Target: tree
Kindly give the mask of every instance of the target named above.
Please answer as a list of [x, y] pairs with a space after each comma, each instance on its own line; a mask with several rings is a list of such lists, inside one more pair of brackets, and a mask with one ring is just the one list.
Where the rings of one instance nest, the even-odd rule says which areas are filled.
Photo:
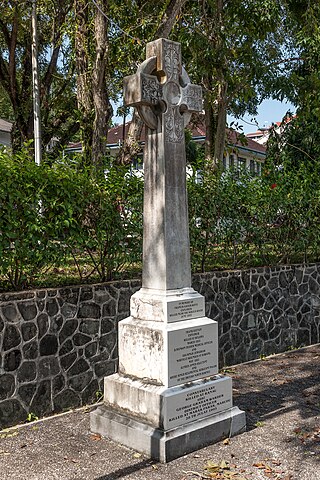
[[297, 60], [294, 65], [287, 80], [290, 87], [287, 92], [287, 96], [296, 107], [296, 115], [289, 123], [286, 118], [283, 123], [281, 136], [274, 131], [273, 132], [268, 143], [268, 158], [278, 165], [290, 164], [291, 168], [298, 169], [302, 163], [313, 170], [318, 168], [320, 157], [320, 128], [319, 124], [320, 106], [320, 5], [316, 2], [288, 0], [287, 4], [292, 35]]
[[245, 0], [200, 0], [196, 2], [187, 2], [184, 14], [181, 19], [176, 34], [182, 44], [183, 54], [194, 81], [203, 85], [205, 95], [206, 159], [216, 167], [222, 161], [226, 138], [226, 122], [227, 112], [239, 117], [245, 113], [255, 114], [257, 106], [262, 99], [274, 91], [276, 74], [286, 39], [283, 35], [283, 12], [278, 0]]
[[[73, 66], [70, 55], [70, 49], [68, 44], [65, 40], [66, 25], [71, 6], [69, 1], [59, 0], [39, 0], [38, 5], [39, 44], [40, 84], [41, 100], [43, 146], [47, 145], [54, 136], [60, 139], [62, 143], [78, 129], [77, 121], [71, 117], [69, 112], [75, 108], [75, 94], [72, 82]], [[0, 84], [6, 97], [10, 100], [14, 121], [12, 132], [12, 145], [15, 150], [21, 148], [22, 143], [31, 140], [33, 136], [32, 81], [31, 72], [31, 4], [26, 0], [10, 0], [6, 7], [2, 7], [2, 15], [0, 19]]]
[[112, 115], [112, 110], [109, 99], [109, 93], [107, 83], [107, 79], [110, 75], [108, 68], [109, 43], [107, 11], [109, 2], [105, 0], [97, 0], [91, 3], [81, 0], [74, 0], [74, 12], [76, 24], [76, 29], [74, 39], [74, 46], [76, 59], [77, 77], [77, 96], [81, 127], [84, 159], [85, 163], [97, 166], [101, 165], [103, 157], [106, 152], [106, 141], [109, 121]]
[[[160, 11], [156, 10], [157, 16], [154, 16], [152, 23], [156, 25], [156, 29], [150, 29], [152, 30], [145, 35], [145, 42], [146, 42], [160, 38], [168, 38], [179, 15], [179, 14], [187, 0], [167, 0]], [[117, 158], [118, 162], [123, 165], [131, 163], [132, 159], [140, 152], [139, 142], [144, 124], [135, 110], [131, 121], [127, 137], [124, 141]], [[151, 11], [155, 12], [154, 5], [149, 3], [145, 4], [142, 2], [136, 2], [138, 7], [141, 7], [142, 19], [144, 15], [150, 16]]]

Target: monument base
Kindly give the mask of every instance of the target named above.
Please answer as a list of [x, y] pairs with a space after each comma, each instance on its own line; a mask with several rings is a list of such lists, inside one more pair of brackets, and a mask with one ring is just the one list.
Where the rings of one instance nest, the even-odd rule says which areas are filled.
[[144, 454], [155, 460], [165, 463], [214, 443], [224, 438], [231, 437], [244, 432], [246, 428], [245, 412], [241, 411], [238, 407], [234, 407], [219, 413], [213, 415], [166, 431], [159, 428], [155, 428], [141, 421], [119, 412], [107, 405], [102, 405], [92, 412], [90, 418], [92, 431]]
[[105, 378], [104, 393], [104, 405], [91, 413], [91, 431], [102, 435], [164, 463], [230, 436], [244, 432], [246, 427], [245, 413], [232, 406], [232, 378], [222, 375], [217, 375], [185, 384], [168, 388], [163, 386], [149, 384], [139, 379], [128, 378], [118, 374], [114, 374]]

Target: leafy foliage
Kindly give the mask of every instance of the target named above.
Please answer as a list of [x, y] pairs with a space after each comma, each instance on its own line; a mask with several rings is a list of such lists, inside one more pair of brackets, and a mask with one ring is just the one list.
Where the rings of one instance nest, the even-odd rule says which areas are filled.
[[289, 163], [283, 164], [281, 169], [270, 162], [261, 177], [253, 177], [246, 171], [227, 171], [218, 176], [209, 169], [205, 170], [200, 183], [194, 176], [189, 179], [189, 204], [192, 257], [194, 270], [203, 271], [214, 268], [236, 268], [263, 265], [314, 261], [319, 259], [320, 237], [318, 231], [320, 208], [320, 184], [318, 172], [301, 163], [294, 171]]
[[[128, 174], [128, 169], [116, 167], [109, 164], [107, 177], [98, 178], [89, 170], [80, 172], [75, 163], [57, 162], [50, 166], [45, 164], [38, 166], [31, 162], [26, 149], [22, 153], [11, 156], [3, 152], [0, 157], [0, 273], [14, 289], [31, 286], [38, 277], [51, 267], [60, 267], [67, 255], [71, 254], [77, 267], [79, 277], [83, 281], [93, 274], [100, 281], [110, 280], [115, 272], [131, 262], [136, 262], [141, 259], [142, 199], [142, 180]], [[85, 255], [89, 257], [89, 272], [82, 271], [79, 259]]]

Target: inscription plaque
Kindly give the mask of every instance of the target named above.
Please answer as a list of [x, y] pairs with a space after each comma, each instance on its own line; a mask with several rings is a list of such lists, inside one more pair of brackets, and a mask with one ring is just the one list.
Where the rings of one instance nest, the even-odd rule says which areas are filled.
[[167, 309], [167, 322], [174, 322], [184, 320], [188, 320], [205, 316], [205, 310], [204, 297], [200, 296], [196, 296], [195, 298], [191, 298], [173, 301], [168, 302]]
[[198, 385], [190, 386], [187, 390], [183, 389], [178, 393], [175, 391], [173, 395], [164, 396], [164, 429], [170, 429], [223, 411], [232, 407], [232, 378], [220, 376], [213, 379], [205, 383], [199, 383]]
[[217, 322], [206, 319], [206, 322], [196, 326], [183, 328], [168, 332], [168, 385], [169, 387], [192, 381], [214, 375], [218, 372], [218, 326]]

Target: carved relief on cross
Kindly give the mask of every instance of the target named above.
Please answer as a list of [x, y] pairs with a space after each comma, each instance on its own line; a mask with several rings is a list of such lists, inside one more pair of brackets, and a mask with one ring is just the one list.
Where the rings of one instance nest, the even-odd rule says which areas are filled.
[[124, 78], [124, 101], [126, 105], [136, 107], [140, 116], [148, 127], [153, 130], [157, 129], [159, 120], [163, 119], [164, 135], [165, 141], [173, 143], [181, 143], [184, 139], [184, 128], [189, 123], [192, 112], [202, 112], [202, 90], [200, 86], [192, 84], [181, 62], [181, 44], [164, 39], [159, 39], [148, 44], [146, 54], [147, 58], [140, 66], [135, 74]]

